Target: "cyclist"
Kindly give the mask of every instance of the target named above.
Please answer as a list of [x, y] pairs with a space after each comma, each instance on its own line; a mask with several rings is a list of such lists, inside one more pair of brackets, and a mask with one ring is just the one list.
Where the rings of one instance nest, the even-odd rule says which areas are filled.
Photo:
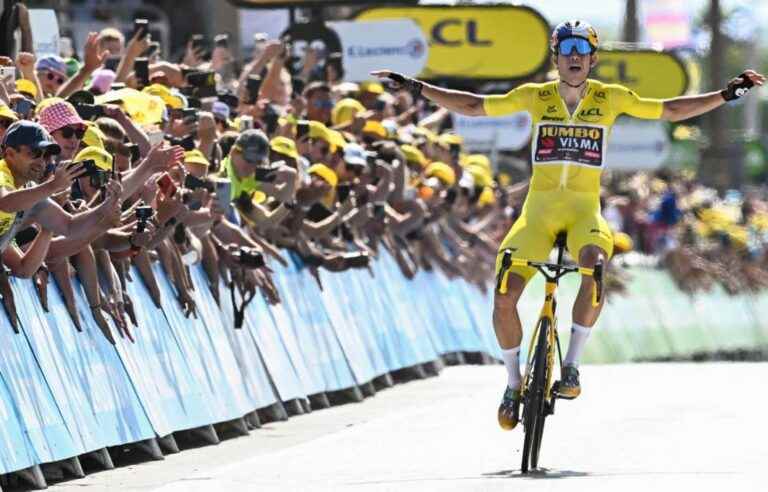
[[[511, 249], [516, 257], [539, 261], [546, 260], [558, 232], [566, 232], [568, 249], [581, 266], [590, 268], [610, 258], [613, 248], [611, 232], [600, 212], [600, 177], [603, 170], [608, 133], [617, 116], [624, 114], [639, 118], [679, 121], [706, 113], [742, 96], [754, 85], [763, 85], [765, 77], [749, 69], [729, 82], [724, 90], [699, 95], [678, 97], [664, 100], [642, 98], [622, 85], [606, 84], [589, 78], [590, 71], [597, 64], [598, 34], [588, 22], [574, 20], [561, 23], [553, 31], [550, 47], [559, 78], [551, 82], [523, 84], [504, 95], [484, 96], [466, 92], [440, 88], [392, 71], [376, 71], [372, 75], [388, 78], [417, 95], [421, 95], [454, 112], [475, 116], [499, 116], [520, 111], [529, 111], [533, 121], [532, 154], [533, 170], [528, 193], [520, 215], [501, 244], [495, 270], [498, 276], [503, 250]], [[508, 374], [507, 385], [497, 414], [502, 429], [511, 430], [518, 424], [521, 380], [519, 357], [522, 331], [517, 304], [527, 282], [536, 271], [528, 267], [512, 267], [499, 283], [501, 290], [495, 293], [493, 315], [494, 327]], [[591, 276], [582, 276], [580, 288], [573, 307], [571, 336], [558, 387], [560, 396], [573, 399], [580, 394], [578, 363], [588, 337], [602, 306], [593, 307], [591, 300], [594, 281]]]

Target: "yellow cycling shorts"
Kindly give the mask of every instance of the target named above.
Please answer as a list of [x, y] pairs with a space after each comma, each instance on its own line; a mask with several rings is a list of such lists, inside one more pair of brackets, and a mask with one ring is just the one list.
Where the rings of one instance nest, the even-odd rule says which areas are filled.
[[[591, 192], [581, 192], [566, 190], [538, 191], [530, 190], [520, 216], [513, 225], [500, 245], [496, 261], [496, 273], [498, 277], [504, 250], [512, 249], [513, 257], [535, 261], [546, 261], [553, 247], [557, 234], [563, 231], [567, 233], [567, 247], [573, 258], [578, 259], [582, 248], [589, 245], [599, 246], [610, 257], [613, 251], [613, 239], [610, 228], [601, 214], [598, 194]], [[536, 269], [529, 267], [510, 267], [510, 273], [518, 275], [527, 282], [536, 273]]]

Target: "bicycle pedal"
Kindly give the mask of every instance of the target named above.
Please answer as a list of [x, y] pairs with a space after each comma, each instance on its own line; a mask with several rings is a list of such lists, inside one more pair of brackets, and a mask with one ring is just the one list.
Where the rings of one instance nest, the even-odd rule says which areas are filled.
[[575, 399], [575, 397], [564, 395], [559, 392], [559, 385], [560, 381], [557, 381], [553, 383], [552, 391], [552, 395], [556, 398], [560, 399], [571, 400]]

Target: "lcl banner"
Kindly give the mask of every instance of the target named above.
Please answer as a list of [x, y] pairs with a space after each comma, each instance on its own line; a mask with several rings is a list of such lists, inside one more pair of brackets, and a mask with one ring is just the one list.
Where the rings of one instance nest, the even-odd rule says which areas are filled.
[[484, 5], [480, 6], [450, 6], [388, 7], [366, 9], [357, 15], [357, 20], [411, 19], [418, 25], [429, 44], [429, 52], [426, 66], [418, 76], [429, 79], [443, 78], [498, 79], [514, 79], [528, 77], [543, 69], [549, 58], [548, 44], [550, 35], [548, 22], [535, 10], [529, 7], [504, 5]]
[[590, 76], [604, 83], [613, 83], [620, 84], [636, 92], [639, 96], [649, 98], [668, 98], [675, 97], [685, 94], [689, 86], [689, 77], [685, 66], [681, 60], [671, 52], [647, 50], [626, 50], [613, 49], [611, 50], [598, 50], [598, 61]]
[[337, 34], [341, 45], [342, 61], [345, 74], [344, 79], [348, 81], [362, 81], [371, 79], [370, 71], [380, 69], [388, 69], [410, 76], [417, 76], [426, 65], [428, 54], [427, 41], [416, 23], [409, 19], [362, 21], [345, 21], [329, 22], [328, 27]]

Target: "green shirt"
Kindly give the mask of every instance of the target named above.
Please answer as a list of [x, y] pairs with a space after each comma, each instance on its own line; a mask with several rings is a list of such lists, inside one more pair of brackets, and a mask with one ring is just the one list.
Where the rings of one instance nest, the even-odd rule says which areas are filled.
[[252, 176], [247, 177], [242, 179], [238, 178], [230, 158], [228, 155], [222, 162], [222, 170], [219, 176], [228, 178], [231, 183], [231, 195], [230, 200], [233, 201], [240, 197], [244, 191], [249, 197], [256, 191], [260, 190], [259, 182]]

